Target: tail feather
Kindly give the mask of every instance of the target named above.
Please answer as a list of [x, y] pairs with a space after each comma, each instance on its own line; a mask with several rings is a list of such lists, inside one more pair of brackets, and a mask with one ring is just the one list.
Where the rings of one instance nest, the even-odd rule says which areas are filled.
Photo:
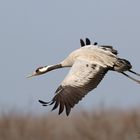
[[114, 70], [120, 72], [122, 72], [130, 70], [132, 67], [131, 63], [127, 60], [125, 59], [120, 59], [120, 57], [114, 65]]

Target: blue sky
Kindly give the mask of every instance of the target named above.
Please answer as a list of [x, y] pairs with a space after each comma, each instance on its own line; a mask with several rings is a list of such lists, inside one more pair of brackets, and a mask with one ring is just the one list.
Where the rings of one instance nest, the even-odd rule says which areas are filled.
[[[54, 71], [44, 75], [30, 79], [26, 79], [25, 77], [32, 72], [39, 66], [53, 64], [57, 63], [64, 59], [71, 51], [80, 47], [79, 40], [81, 38], [89, 37], [93, 42], [95, 41], [100, 44], [111, 45], [119, 51], [119, 57], [127, 59], [132, 63], [134, 71], [140, 72], [139, 58], [140, 46], [139, 47], [140, 35], [140, 7], [139, 9], [140, 1], [136, 0], [108, 0], [104, 1], [98, 0], [88, 0], [84, 1], [78, 0], [73, 0], [69, 1], [63, 0], [56, 1], [52, 0], [23, 0], [25, 1], [14, 0], [0, 1], [0, 62], [1, 66], [0, 79], [1, 86], [0, 91], [0, 109], [4, 110], [16, 108], [27, 111], [31, 110], [36, 112], [50, 110], [50, 107], [45, 109], [41, 107], [37, 100], [41, 99], [49, 101], [54, 96], [54, 92], [69, 70], [68, 68]], [[88, 94], [76, 107], [77, 108], [91, 109], [99, 107], [103, 104], [108, 107], [116, 106], [120, 108], [132, 108], [140, 105], [140, 85], [115, 72], [109, 72], [98, 87], [98, 88]]]

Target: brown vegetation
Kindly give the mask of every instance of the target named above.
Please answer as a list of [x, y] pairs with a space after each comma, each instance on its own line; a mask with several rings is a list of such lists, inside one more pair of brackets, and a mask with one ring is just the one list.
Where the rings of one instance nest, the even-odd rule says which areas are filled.
[[95, 111], [91, 113], [89, 112], [82, 112], [74, 114], [74, 113], [68, 117], [64, 116], [52, 115], [51, 116], [45, 115], [38, 116], [36, 115], [30, 114], [6, 113], [1, 113], [0, 118], [0, 140], [136, 140], [140, 139], [140, 112], [136, 111], [131, 111], [127, 112], [114, 110], [109, 110], [107, 111], [104, 110], [100, 111]]

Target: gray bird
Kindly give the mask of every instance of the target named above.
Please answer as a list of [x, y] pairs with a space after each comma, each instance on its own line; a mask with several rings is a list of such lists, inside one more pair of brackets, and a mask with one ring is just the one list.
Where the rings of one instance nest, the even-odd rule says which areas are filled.
[[91, 44], [90, 40], [86, 37], [85, 42], [81, 39], [80, 40], [81, 47], [78, 49], [72, 52], [68, 57], [58, 64], [54, 65], [45, 66], [37, 68], [35, 72], [27, 77], [31, 77], [41, 75], [46, 73], [55, 69], [66, 67], [71, 67], [71, 68], [68, 74], [62, 82], [58, 88], [55, 93], [57, 93], [55, 95], [50, 102], [46, 102], [41, 100], [38, 101], [44, 106], [50, 105], [54, 104], [52, 110], [57, 109], [55, 108], [59, 107], [59, 113], [57, 114], [61, 114], [65, 107], [66, 113], [67, 117], [68, 116], [72, 108], [88, 93], [95, 88], [96, 88], [103, 78], [108, 71], [116, 71], [126, 76], [132, 80], [140, 84], [140, 81], [136, 79], [125, 73], [127, 71], [132, 73], [138, 76], [140, 76], [140, 74], [136, 73], [137, 72], [132, 71], [132, 67], [131, 63], [127, 60], [120, 58], [117, 56], [118, 52], [111, 46], [99, 45], [95, 42], [94, 44]]

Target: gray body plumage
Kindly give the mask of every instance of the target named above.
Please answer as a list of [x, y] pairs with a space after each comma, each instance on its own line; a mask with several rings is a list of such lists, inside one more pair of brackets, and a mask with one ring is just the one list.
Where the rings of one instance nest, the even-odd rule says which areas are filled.
[[53, 110], [59, 107], [59, 114], [61, 114], [65, 108], [67, 116], [68, 115], [69, 115], [71, 108], [73, 108], [75, 104], [77, 104], [85, 95], [98, 86], [98, 85], [109, 70], [116, 71], [123, 74], [129, 78], [139, 83], [140, 83], [139, 81], [131, 77], [125, 73], [123, 72], [128, 71], [129, 71], [139, 76], [140, 75], [130, 70], [132, 67], [129, 61], [122, 59], [117, 56], [118, 52], [111, 46], [102, 46], [96, 44], [98, 43], [91, 44], [90, 40], [87, 37], [85, 43], [81, 38], [80, 42], [82, 47], [74, 51], [65, 59], [59, 64], [40, 68], [36, 69], [41, 72], [39, 73], [40, 72], [33, 74], [35, 75], [39, 75], [47, 72], [57, 68], [67, 67], [71, 67], [71, 68], [68, 74], [65, 78], [61, 83], [57, 90], [56, 89], [55, 95], [51, 101], [49, 102], [45, 102], [41, 100], [38, 101], [44, 106], [50, 105], [54, 104]]

